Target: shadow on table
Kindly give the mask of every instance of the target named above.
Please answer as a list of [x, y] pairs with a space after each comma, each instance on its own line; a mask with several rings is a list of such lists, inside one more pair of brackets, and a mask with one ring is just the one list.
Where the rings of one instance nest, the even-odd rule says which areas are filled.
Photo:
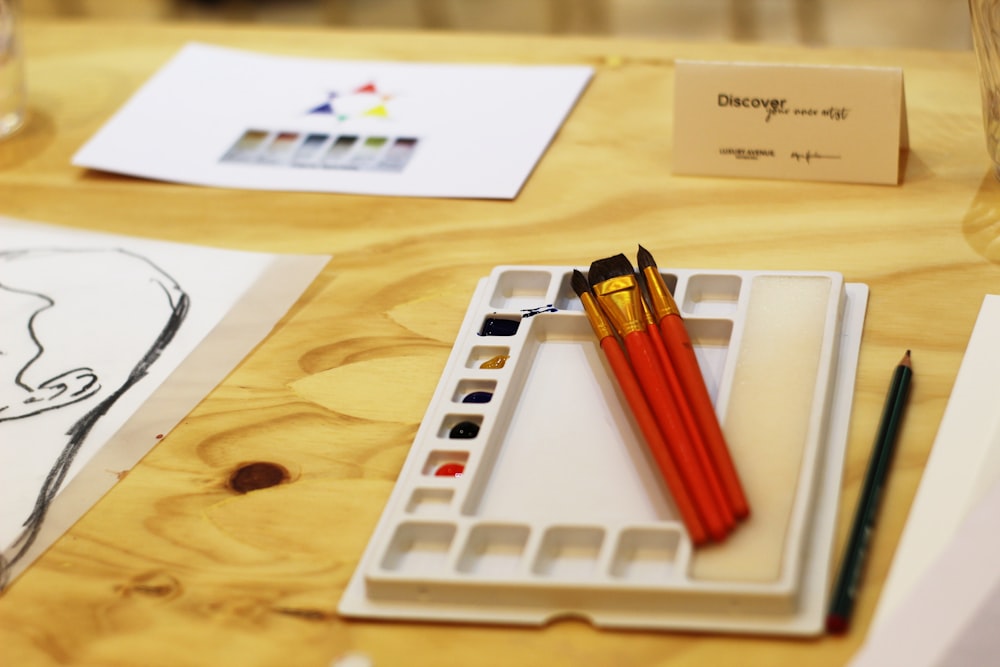
[[18, 166], [30, 158], [39, 155], [55, 139], [55, 124], [49, 115], [34, 108], [29, 108], [24, 125], [12, 136], [0, 143], [0, 171], [8, 170]]
[[985, 175], [973, 201], [962, 222], [962, 230], [967, 241], [974, 250], [992, 263], [1000, 263], [1000, 183], [990, 168]]

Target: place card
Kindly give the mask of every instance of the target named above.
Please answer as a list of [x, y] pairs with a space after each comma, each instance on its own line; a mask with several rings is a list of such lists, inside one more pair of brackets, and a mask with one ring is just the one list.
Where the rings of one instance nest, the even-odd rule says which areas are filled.
[[901, 151], [909, 146], [902, 70], [898, 68], [825, 66], [691, 61], [676, 62], [673, 172], [678, 174], [886, 184], [898, 184], [902, 178]]

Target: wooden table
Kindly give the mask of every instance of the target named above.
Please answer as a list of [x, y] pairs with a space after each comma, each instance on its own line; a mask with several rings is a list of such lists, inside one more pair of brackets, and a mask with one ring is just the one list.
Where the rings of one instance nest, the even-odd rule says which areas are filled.
[[[37, 22], [26, 25], [32, 119], [23, 134], [0, 146], [0, 214], [87, 229], [239, 249], [334, 254], [331, 264], [270, 336], [126, 477], [0, 598], [0, 665], [40, 665], [327, 665], [350, 650], [367, 654], [376, 665], [843, 665], [855, 651], [867, 628], [984, 294], [1000, 291], [1000, 190], [986, 158], [973, 54], [908, 51], [848, 51], [594, 39], [350, 32], [252, 27], [107, 25]], [[852, 631], [847, 637], [794, 640], [595, 630], [581, 621], [564, 621], [542, 629], [345, 621], [334, 610], [385, 503], [453, 343], [476, 281], [497, 264], [577, 265], [634, 247], [637, 241], [653, 251], [662, 267], [834, 270], [871, 287], [838, 524], [838, 550], [844, 540], [891, 370], [905, 348], [913, 348], [916, 379]], [[309, 57], [536, 63], [584, 63], [597, 68], [592, 82], [516, 201], [469, 201], [222, 190], [153, 182], [74, 169], [69, 157], [151, 74], [188, 40]], [[681, 57], [904, 67], [911, 143], [904, 183], [898, 187], [683, 178], [670, 175], [674, 59]], [[291, 472], [288, 482], [239, 496], [227, 486], [233, 470], [251, 461], [276, 462]]]

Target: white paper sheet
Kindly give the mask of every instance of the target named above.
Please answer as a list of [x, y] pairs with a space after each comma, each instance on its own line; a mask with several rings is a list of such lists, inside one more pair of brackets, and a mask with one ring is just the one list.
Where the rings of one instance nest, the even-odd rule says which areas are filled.
[[873, 619], [870, 632], [877, 632], [883, 623], [898, 609], [907, 593], [919, 582], [930, 565], [947, 546], [964, 518], [1000, 477], [1000, 399], [996, 390], [1000, 368], [1000, 295], [987, 295], [984, 299], [922, 477]]
[[852, 662], [850, 667], [954, 667], [995, 665], [1000, 651], [1000, 635], [996, 630], [1000, 621], [1000, 533], [996, 529], [997, 518], [1000, 514], [1000, 484], [996, 484], [957, 528], [953, 538], [944, 545], [916, 583], [904, 592], [894, 612], [872, 633]]
[[73, 230], [0, 217], [0, 505], [0, 588], [30, 564], [205, 396], [274, 326], [328, 261], [328, 256], [298, 256], [230, 251]]
[[514, 198], [593, 74], [592, 67], [481, 65], [321, 60], [267, 55], [194, 43], [188, 45], [147, 82], [73, 158], [74, 165], [163, 180], [222, 187], [441, 197]]

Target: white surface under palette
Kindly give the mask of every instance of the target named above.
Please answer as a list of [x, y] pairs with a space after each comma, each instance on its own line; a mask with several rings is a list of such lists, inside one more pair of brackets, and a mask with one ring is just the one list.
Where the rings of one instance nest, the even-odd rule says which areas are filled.
[[569, 282], [574, 267], [500, 266], [479, 283], [447, 365], [381, 519], [339, 604], [342, 615], [363, 618], [540, 625], [563, 617], [584, 618], [596, 626], [791, 635], [818, 634], [822, 630], [829, 583], [830, 560], [860, 341], [868, 293], [865, 284], [846, 284], [838, 273], [660, 269], [683, 315], [751, 506], [751, 515], [723, 542], [694, 549]]

